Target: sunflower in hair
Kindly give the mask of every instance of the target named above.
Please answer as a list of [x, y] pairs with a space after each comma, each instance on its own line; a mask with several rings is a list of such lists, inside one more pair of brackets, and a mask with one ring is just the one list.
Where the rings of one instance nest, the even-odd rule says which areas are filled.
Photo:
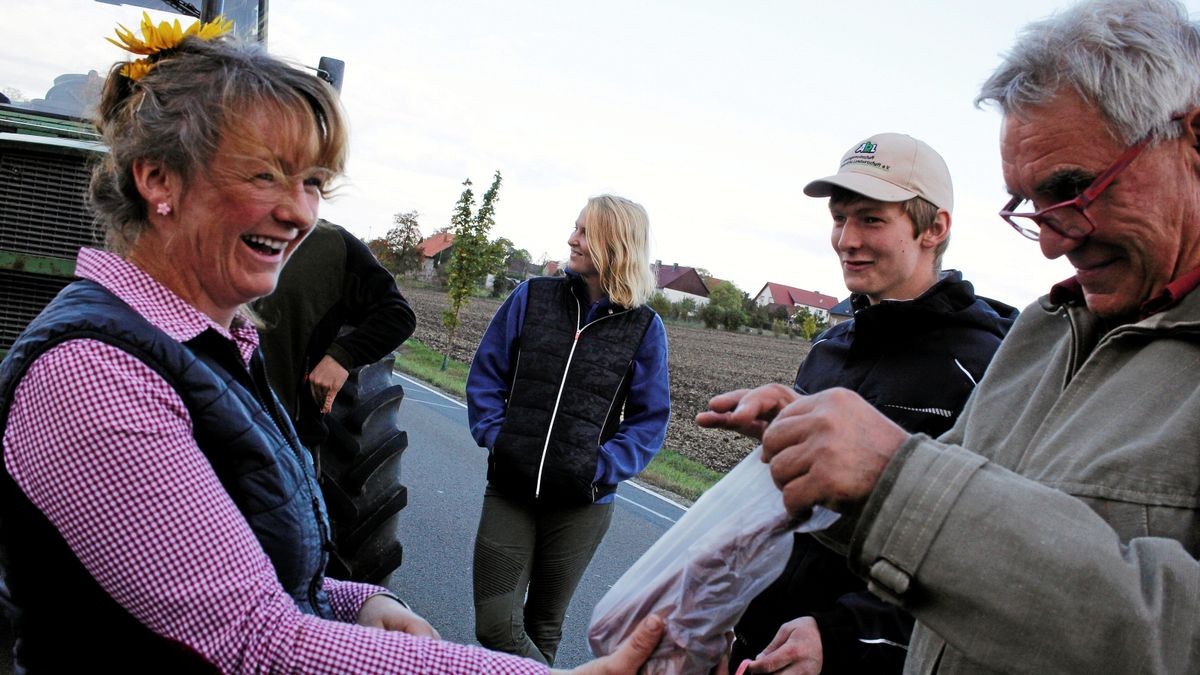
[[187, 37], [196, 37], [202, 40], [211, 40], [232, 31], [233, 21], [218, 17], [211, 22], [203, 23], [198, 20], [184, 30], [177, 19], [172, 22], [162, 21], [156, 26], [147, 12], [143, 12], [143, 19], [140, 25], [141, 39], [120, 23], [115, 31], [117, 39], [105, 38], [112, 44], [131, 53], [148, 57], [131, 62], [121, 69], [121, 74], [135, 81], [147, 74], [155, 65], [152, 57], [175, 48]]

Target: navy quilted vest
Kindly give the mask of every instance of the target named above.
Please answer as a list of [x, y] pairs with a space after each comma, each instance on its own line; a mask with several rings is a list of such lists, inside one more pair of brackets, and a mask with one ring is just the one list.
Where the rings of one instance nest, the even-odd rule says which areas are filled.
[[[303, 612], [332, 619], [332, 611], [322, 587], [329, 546], [329, 527], [310, 459], [266, 383], [261, 357], [256, 353], [248, 373], [235, 345], [211, 329], [182, 345], [160, 331], [99, 284], [79, 280], [65, 288], [26, 329], [0, 367], [0, 439], [6, 425], [12, 394], [27, 368], [40, 354], [69, 339], [88, 338], [103, 341], [134, 356], [160, 374], [182, 398], [191, 417], [196, 441], [274, 565], [279, 581]], [[212, 668], [182, 645], [161, 638], [135, 620], [93, 581], [46, 518], [29, 502], [4, 469], [0, 473], [0, 495], [3, 499], [2, 541], [9, 588], [21, 613], [16, 626], [21, 664], [32, 671], [67, 672], [114, 663], [121, 671], [204, 671]], [[169, 485], [172, 477], [163, 475], [163, 485]]]
[[504, 420], [489, 459], [488, 480], [510, 498], [547, 504], [586, 505], [615, 491], [616, 485], [595, 483], [598, 449], [618, 428], [629, 386], [628, 378], [634, 357], [655, 315], [649, 308], [620, 309], [582, 325], [586, 303], [580, 300], [567, 278], [537, 278], [528, 282], [528, 302], [520, 337], [519, 351]]

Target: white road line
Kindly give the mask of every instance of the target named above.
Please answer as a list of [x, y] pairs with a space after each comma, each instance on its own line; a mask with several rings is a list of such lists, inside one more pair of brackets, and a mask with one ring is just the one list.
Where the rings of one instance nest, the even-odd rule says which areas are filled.
[[416, 385], [449, 401], [464, 409], [467, 407], [464, 403], [437, 390], [418, 380], [412, 378], [400, 372], [393, 371], [394, 375], [406, 381]]
[[670, 504], [683, 511], [687, 511], [689, 507], [673, 500], [668, 497], [643, 486], [635, 482], [626, 481], [626, 484]]
[[459, 409], [458, 406], [450, 405], [433, 401], [409, 397], [411, 396], [406, 396], [405, 401], [411, 403], [418, 403], [433, 407], [439, 407], [451, 409]]
[[[415, 379], [397, 371], [393, 371], [394, 375], [405, 381], [420, 387], [454, 404], [458, 407], [465, 409], [466, 405], [457, 399], [449, 396], [431, 387], [419, 380]], [[625, 481], [626, 484], [673, 506], [682, 510], [686, 511], [687, 507], [658, 493], [648, 489], [631, 481]], [[670, 522], [674, 523], [677, 520], [620, 495], [616, 495], [617, 497]], [[421, 401], [435, 406], [432, 402]]]
[[[616, 498], [624, 501], [630, 504], [646, 511], [671, 523], [675, 523], [676, 519], [649, 508], [635, 501], [629, 499], [617, 493]], [[653, 492], [647, 491], [648, 493], [660, 498], [671, 503], [674, 503]], [[633, 486], [641, 488], [635, 484], [626, 482]]]

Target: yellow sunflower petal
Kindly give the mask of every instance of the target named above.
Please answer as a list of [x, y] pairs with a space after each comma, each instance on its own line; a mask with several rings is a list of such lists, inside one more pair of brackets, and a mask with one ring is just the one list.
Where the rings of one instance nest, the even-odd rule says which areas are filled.
[[118, 29], [114, 31], [120, 42], [107, 38], [110, 42], [123, 49], [132, 53], [145, 54], [149, 53], [147, 45], [137, 38], [132, 31], [120, 24]]
[[135, 81], [139, 80], [152, 70], [155, 65], [144, 59], [140, 59], [127, 64], [121, 69], [120, 74], [130, 79]]
[[144, 41], [149, 41], [154, 32], [154, 25], [152, 20], [147, 12], [143, 12], [143, 18], [140, 27], [143, 38]]
[[206, 24], [198, 25], [198, 37], [205, 40], [210, 40], [230, 32], [233, 27], [233, 21], [222, 17], [218, 17]]
[[[105, 38], [111, 43], [131, 53], [142, 55], [151, 55], [177, 47], [187, 37], [196, 36], [204, 40], [210, 40], [227, 33], [233, 28], [233, 22], [219, 17], [206, 24], [196, 21], [185, 30], [177, 18], [173, 22], [163, 21], [156, 26], [147, 12], [143, 12], [142, 20], [139, 27], [142, 36], [140, 39], [130, 30], [119, 23], [115, 32], [117, 39]], [[150, 68], [141, 71], [129, 70], [144, 75]]]

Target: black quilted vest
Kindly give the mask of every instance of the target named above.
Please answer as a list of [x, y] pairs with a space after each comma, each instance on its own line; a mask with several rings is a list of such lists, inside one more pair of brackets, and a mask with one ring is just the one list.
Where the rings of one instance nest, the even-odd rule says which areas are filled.
[[[0, 439], [7, 422], [12, 396], [23, 374], [39, 355], [67, 339], [88, 338], [103, 341], [136, 357], [161, 375], [181, 397], [189, 412], [196, 441], [271, 560], [281, 584], [303, 612], [332, 619], [332, 610], [322, 588], [330, 531], [310, 460], [267, 384], [260, 354], [256, 354], [248, 373], [235, 345], [210, 329], [182, 345], [161, 332], [99, 284], [80, 280], [65, 288], [26, 329], [0, 367]], [[21, 614], [16, 623], [19, 663], [32, 672], [80, 672], [110, 665], [120, 672], [212, 672], [212, 667], [183, 645], [164, 639], [139, 623], [95, 583], [49, 522], [16, 486], [5, 468], [0, 473], [0, 496], [3, 500], [2, 542], [9, 588]], [[163, 475], [161, 484], [170, 486], [171, 476]]]
[[529, 281], [527, 303], [505, 417], [489, 458], [488, 480], [510, 498], [550, 505], [587, 505], [615, 491], [616, 485], [594, 483], [599, 446], [614, 435], [621, 420], [633, 359], [655, 314], [646, 307], [627, 309], [616, 307], [583, 326], [587, 294], [567, 278], [544, 278]]

